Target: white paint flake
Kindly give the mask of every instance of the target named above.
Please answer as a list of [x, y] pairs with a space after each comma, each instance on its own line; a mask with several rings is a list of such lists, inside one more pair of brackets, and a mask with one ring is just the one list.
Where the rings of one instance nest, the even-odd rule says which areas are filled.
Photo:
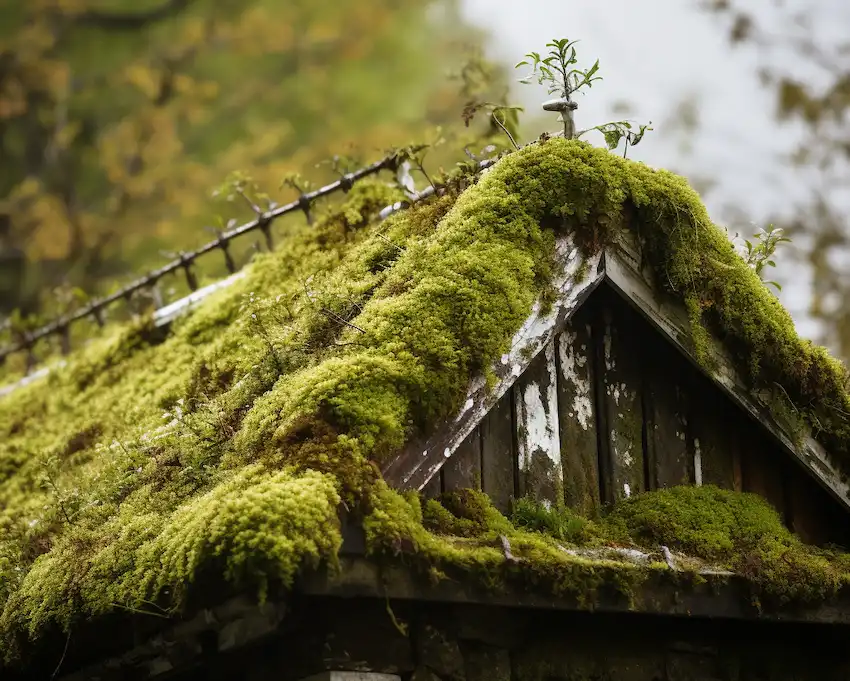
[[530, 464], [530, 457], [533, 452], [540, 450], [549, 453], [551, 439], [551, 429], [548, 423], [548, 418], [541, 397], [540, 386], [536, 383], [532, 382], [525, 386], [522, 397], [525, 432], [525, 436], [523, 444], [525, 464], [526, 469]]
[[545, 388], [536, 382], [530, 382], [523, 389], [520, 396], [521, 403], [519, 411], [524, 429], [524, 437], [520, 439], [520, 449], [523, 465], [527, 469], [535, 452], [540, 452], [546, 455], [551, 461], [555, 470], [561, 469], [559, 432], [557, 426], [557, 374], [554, 341], [545, 346], [548, 374], [548, 383]]
[[444, 457], [447, 458], [445, 459], [450, 458], [452, 452], [450, 448], [448, 447], [447, 446], [444, 450]]
[[546, 397], [548, 420], [547, 426], [550, 442], [547, 452], [554, 465], [555, 470], [560, 470], [561, 464], [560, 439], [558, 429], [557, 376], [557, 367], [555, 357], [555, 349], [554, 340], [546, 345], [545, 350], [549, 379]]
[[696, 486], [702, 486], [703, 482], [703, 476], [700, 444], [699, 439], [695, 438], [694, 443], [694, 462], [695, 482]]
[[474, 400], [470, 396], [466, 401], [463, 407], [460, 411], [455, 418], [456, 422], [461, 420], [469, 410], [473, 408], [474, 404]]
[[624, 483], [623, 487], [624, 491], [624, 494], [626, 498], [630, 497], [631, 492], [629, 483]]
[[[559, 338], [559, 354], [561, 362], [562, 377], [573, 387], [574, 394], [570, 411], [570, 416], [574, 416], [584, 431], [588, 430], [593, 416], [593, 410], [590, 381], [586, 378], [582, 378], [579, 373], [579, 369], [584, 369], [587, 363], [585, 354], [576, 354], [574, 345], [578, 334], [565, 332]], [[582, 350], [586, 349], [586, 345], [582, 345]]]

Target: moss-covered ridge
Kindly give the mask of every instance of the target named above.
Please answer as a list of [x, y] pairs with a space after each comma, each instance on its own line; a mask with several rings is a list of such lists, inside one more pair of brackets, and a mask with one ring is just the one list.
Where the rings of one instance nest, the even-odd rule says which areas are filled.
[[146, 322], [123, 328], [70, 359], [68, 366], [4, 399], [0, 422], [0, 593], [4, 603], [0, 629], [10, 646], [56, 622], [68, 627], [78, 619], [118, 608], [176, 607], [200, 566], [217, 560], [230, 577], [263, 586], [269, 578], [287, 583], [303, 561], [333, 560], [340, 539], [335, 506], [340, 497], [372, 509], [372, 528], [395, 497], [380, 484], [370, 462], [384, 463], [417, 431], [425, 430], [456, 408], [471, 380], [501, 354], [554, 273], [555, 232], [571, 232], [589, 252], [604, 246], [622, 229], [635, 227], [664, 282], [690, 304], [696, 321], [720, 322], [755, 386], [779, 384], [801, 414], [819, 427], [841, 461], [847, 461], [846, 427], [839, 410], [850, 411], [841, 365], [795, 336], [789, 316], [732, 249], [683, 180], [575, 141], [551, 140], [506, 156], [460, 197], [450, 193], [379, 223], [372, 219], [380, 208], [400, 198], [396, 190], [374, 182], [354, 188], [343, 207], [329, 211], [314, 229], [292, 228], [277, 252], [258, 259], [242, 279], [178, 323], [163, 342]]

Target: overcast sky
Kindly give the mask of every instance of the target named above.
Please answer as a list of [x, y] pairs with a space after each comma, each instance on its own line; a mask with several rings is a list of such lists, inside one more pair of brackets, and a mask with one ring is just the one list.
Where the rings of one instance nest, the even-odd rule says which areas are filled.
[[[772, 213], [792, 212], [796, 203], [804, 201], [813, 178], [781, 161], [802, 137], [797, 126], [780, 126], [773, 120], [774, 98], [758, 81], [758, 67], [766, 61], [783, 64], [790, 72], [806, 67], [788, 54], [766, 54], [753, 47], [731, 49], [727, 39], [728, 28], [722, 19], [699, 10], [694, 0], [522, 0], [462, 0], [467, 19], [491, 31], [490, 56], [514, 64], [529, 50], [544, 52], [546, 43], [554, 37], [580, 38], [579, 57], [585, 67], [598, 57], [603, 80], [578, 99], [577, 124], [579, 128], [625, 117], [617, 106], [622, 101], [631, 105], [626, 117], [639, 122], [652, 121], [655, 129], [629, 156], [688, 176], [698, 188], [705, 178], [717, 183], [703, 194], [713, 218], [733, 231], [753, 233], [756, 225], [765, 224]], [[850, 27], [850, 2], [843, 0], [784, 0], [785, 13], [802, 6], [810, 9], [817, 33], [825, 40], [842, 39], [842, 27]], [[778, 278], [787, 282], [780, 297], [791, 310], [803, 335], [813, 335], [817, 330], [805, 316], [809, 277], [780, 255]], [[527, 108], [528, 113], [539, 111], [546, 94], [540, 86], [516, 85], [513, 97]], [[694, 136], [675, 123], [677, 107], [695, 97], [698, 131]], [[767, 0], [752, 0], [749, 4], [769, 28], [780, 16]], [[809, 68], [803, 75], [815, 81], [825, 75]], [[558, 129], [554, 114], [548, 130]]]

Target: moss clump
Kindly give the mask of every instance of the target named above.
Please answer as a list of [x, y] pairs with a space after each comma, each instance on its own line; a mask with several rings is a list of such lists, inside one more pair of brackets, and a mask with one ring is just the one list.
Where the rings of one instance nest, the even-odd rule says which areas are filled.
[[[387, 490], [380, 492], [375, 511], [367, 522], [370, 545], [379, 553], [389, 553], [443, 574], [459, 571], [496, 589], [512, 584], [547, 590], [558, 595], [573, 595], [590, 606], [600, 589], [614, 585], [627, 597], [653, 573], [662, 573], [674, 580], [682, 575], [670, 573], [660, 554], [662, 545], [688, 556], [680, 567], [686, 572], [706, 566], [728, 569], [750, 581], [754, 598], [763, 605], [778, 606], [788, 603], [821, 602], [834, 596], [850, 582], [850, 557], [804, 544], [783, 525], [775, 510], [759, 496], [711, 487], [672, 487], [634, 496], [616, 503], [599, 522], [593, 522], [564, 509], [553, 509], [527, 498], [517, 500], [509, 520], [494, 509], [485, 494], [467, 489], [425, 501], [421, 512], [416, 497], [405, 499]], [[649, 553], [651, 562], [641, 567], [608, 550], [612, 548], [635, 548]], [[507, 538], [516, 561], [508, 560], [501, 549], [501, 537]]]
[[[364, 522], [368, 547], [373, 556], [402, 562], [433, 580], [450, 579], [462, 580], [497, 593], [510, 586], [533, 592], [573, 598], [583, 607], [592, 607], [601, 591], [613, 592], [630, 601], [636, 588], [653, 574], [666, 571], [664, 564], [645, 566], [601, 558], [584, 557], [568, 552], [562, 542], [548, 535], [519, 528], [495, 509], [486, 494], [473, 490], [464, 490], [442, 496], [442, 502], [427, 500], [423, 509], [418, 495], [400, 495], [381, 482], [375, 485], [369, 498], [370, 511]], [[511, 555], [505, 552], [505, 539]]]
[[32, 568], [9, 597], [0, 624], [5, 631], [36, 633], [49, 621], [71, 622], [79, 611], [95, 615], [118, 608], [149, 609], [145, 604], [161, 601], [167, 611], [179, 603], [201, 567], [216, 560], [229, 580], [265, 594], [270, 579], [289, 586], [300, 567], [335, 560], [341, 541], [337, 508], [340, 500], [335, 479], [312, 471], [267, 473], [257, 467], [247, 467], [221, 480], [214, 488], [166, 514], [143, 511], [149, 490], [139, 490], [118, 514], [107, 519], [99, 529], [74, 526], [57, 538], [50, 551], [34, 562]]
[[[333, 560], [337, 538], [328, 510], [336, 497], [370, 506], [368, 529], [376, 552], [397, 551], [411, 542], [419, 555], [495, 583], [510, 577], [558, 591], [588, 592], [623, 570], [572, 558], [540, 533], [518, 530], [471, 497], [446, 503], [450, 518], [430, 504], [423, 508], [387, 490], [374, 471], [411, 438], [456, 410], [470, 382], [500, 356], [536, 301], [551, 294], [556, 233], [571, 233], [588, 253], [605, 246], [627, 228], [636, 231], [665, 285], [689, 303], [695, 325], [719, 323], [756, 388], [778, 385], [848, 469], [850, 442], [844, 415], [850, 411], [841, 365], [795, 335], [789, 316], [735, 253], [684, 180], [575, 141], [551, 140], [508, 155], [463, 194], [449, 193], [378, 223], [372, 216], [401, 197], [398, 191], [379, 182], [363, 182], [311, 228], [288, 226], [277, 252], [256, 259], [242, 279], [175, 324], [165, 339], [144, 326], [126, 327], [71, 357], [67, 366], [3, 399], [0, 415], [0, 640], [12, 641], [116, 607], [140, 607], [145, 599], [179, 607], [186, 584], [205, 562], [221, 559], [230, 578], [290, 579], [295, 566], [307, 558]], [[295, 495], [309, 488], [319, 501], [279, 513], [281, 489]], [[508, 531], [520, 562], [505, 561], [495, 537]], [[632, 567], [625, 581], [642, 578], [643, 571]]]
[[733, 571], [750, 579], [764, 595], [779, 601], [816, 601], [835, 595], [850, 579], [844, 558], [835, 559], [828, 553], [804, 544], [784, 526], [776, 511], [758, 495], [723, 490], [713, 486], [698, 487], [675, 487], [644, 494], [619, 502], [605, 520], [607, 532], [611, 538], [626, 537], [642, 546], [667, 546], [693, 556], [721, 563]]
[[435, 499], [426, 500], [422, 513], [425, 528], [438, 534], [471, 537], [481, 536], [488, 533], [504, 533], [512, 530], [512, 526], [505, 517], [494, 508], [488, 496], [480, 491], [469, 489], [464, 489], [443, 494], [439, 501]]
[[527, 497], [523, 497], [515, 501], [512, 511], [511, 519], [514, 525], [520, 528], [542, 533], [564, 542], [579, 544], [587, 544], [594, 540], [599, 534], [599, 529], [593, 521], [586, 518], [565, 507], [546, 507], [535, 500]]

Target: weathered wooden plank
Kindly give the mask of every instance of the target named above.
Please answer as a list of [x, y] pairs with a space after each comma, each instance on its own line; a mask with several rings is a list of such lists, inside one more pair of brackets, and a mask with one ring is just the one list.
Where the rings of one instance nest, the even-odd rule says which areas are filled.
[[516, 493], [516, 461], [514, 445], [514, 429], [512, 411], [513, 388], [498, 401], [482, 420], [480, 425], [482, 460], [482, 488], [489, 496], [495, 507], [504, 513], [509, 513], [511, 506], [511, 502]]
[[422, 496], [427, 499], [433, 499], [439, 497], [442, 492], [442, 474], [437, 474], [431, 478], [421, 490]]
[[846, 513], [836, 500], [824, 494], [810, 472], [792, 463], [792, 468], [786, 477], [786, 489], [789, 507], [790, 527], [804, 542], [817, 545], [831, 543], [846, 547], [850, 546], [850, 530], [846, 521]]
[[789, 520], [789, 511], [785, 486], [785, 474], [787, 469], [786, 454], [773, 445], [761, 433], [755, 432], [753, 425], [749, 423], [738, 431], [741, 443], [741, 462], [743, 491], [755, 493], [764, 498], [776, 509], [784, 520]]
[[640, 361], [636, 346], [630, 344], [630, 332], [633, 328], [622, 315], [615, 316], [615, 307], [605, 291], [601, 291], [599, 313], [594, 322], [594, 338], [596, 343], [601, 345], [601, 388], [603, 392], [601, 402], [605, 411], [604, 422], [604, 438], [607, 442], [607, 451], [609, 484], [606, 488], [610, 497], [607, 501], [613, 501], [645, 491], [644, 453], [643, 444], [644, 416], [642, 407]]
[[694, 446], [694, 484], [711, 484], [725, 489], [741, 491], [740, 448], [736, 433], [740, 419], [734, 407], [725, 395], [705, 377], [694, 372], [690, 385], [689, 424]]
[[[850, 484], [844, 478], [821, 444], [808, 435], [799, 446], [790, 427], [777, 421], [768, 409], [740, 378], [729, 356], [720, 343], [712, 341], [707, 349], [714, 368], [709, 377], [739, 406], [759, 422], [785, 451], [813, 472], [823, 488], [830, 492], [846, 509], [850, 507]], [[697, 362], [690, 339], [690, 326], [685, 309], [654, 290], [649, 276], [642, 272], [633, 248], [624, 244], [606, 251], [605, 270], [607, 280], [649, 319], [653, 326], [663, 333], [705, 373], [709, 373]]]
[[476, 489], [481, 489], [481, 444], [480, 431], [477, 426], [459, 446], [443, 468], [443, 491], [447, 492], [465, 488]]
[[563, 505], [563, 481], [558, 424], [557, 381], [554, 340], [545, 346], [543, 353], [536, 358], [517, 382], [514, 390], [518, 453], [520, 493], [555, 505]]
[[669, 345], [664, 337], [647, 327], [645, 320], [640, 319], [642, 334], [638, 343], [643, 348], [644, 366], [644, 400], [648, 465], [649, 483], [651, 488], [663, 488], [678, 485], [695, 484], [695, 451], [689, 431], [688, 416], [689, 393], [685, 383], [691, 367], [680, 357], [677, 350]]
[[790, 477], [788, 481], [788, 495], [790, 506], [789, 513], [791, 521], [790, 528], [795, 533], [806, 543], [815, 544], [828, 541], [828, 529], [829, 523], [820, 507], [818, 490], [812, 490], [813, 485], [804, 472], [800, 471], [798, 475]]
[[471, 382], [464, 405], [458, 413], [436, 425], [430, 433], [406, 446], [402, 453], [387, 463], [382, 470], [385, 479], [392, 486], [402, 489], [421, 489], [442, 467], [459, 445], [514, 383], [547, 343], [553, 339], [556, 330], [564, 326], [575, 311], [604, 278], [601, 254], [585, 259], [569, 237], [558, 238], [556, 245], [557, 257], [563, 268], [553, 282], [555, 301], [547, 310], [539, 301], [535, 303], [531, 313], [513, 339], [509, 350], [492, 368], [497, 379], [490, 386], [481, 374]]
[[581, 310], [556, 340], [558, 372], [557, 378], [560, 443], [565, 502], [567, 506], [587, 516], [596, 516], [600, 507], [596, 406], [592, 357], [593, 349], [591, 327], [586, 310]]

